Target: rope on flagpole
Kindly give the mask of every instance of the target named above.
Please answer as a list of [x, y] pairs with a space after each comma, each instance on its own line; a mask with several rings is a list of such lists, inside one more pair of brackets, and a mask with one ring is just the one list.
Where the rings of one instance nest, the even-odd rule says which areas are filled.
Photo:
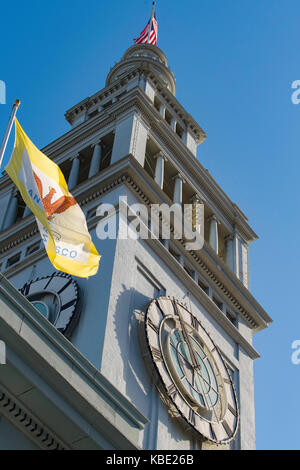
[[1, 169], [2, 162], [6, 148], [7, 144], [11, 131], [17, 111], [21, 103], [21, 101], [17, 99], [16, 99], [13, 106], [11, 114], [9, 120], [7, 128], [5, 132], [3, 140], [0, 149], [0, 167]]

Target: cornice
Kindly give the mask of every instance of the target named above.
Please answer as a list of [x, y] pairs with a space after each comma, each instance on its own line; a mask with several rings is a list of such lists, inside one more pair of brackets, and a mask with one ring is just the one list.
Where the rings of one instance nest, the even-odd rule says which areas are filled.
[[[55, 161], [63, 162], [62, 153], [79, 151], [84, 142], [99, 134], [99, 127], [103, 132], [103, 128], [110, 125], [113, 130], [116, 117], [121, 115], [136, 107], [141, 113], [148, 124], [149, 132], [154, 140], [158, 141], [159, 145], [168, 149], [168, 157], [177, 167], [187, 180], [191, 182], [197, 193], [200, 187], [203, 198], [212, 209], [218, 211], [218, 217], [222, 217], [224, 225], [229, 229], [234, 225], [247, 242], [256, 240], [257, 236], [248, 224], [246, 216], [242, 212], [230, 199], [215, 181], [210, 174], [194, 156], [153, 106], [149, 106], [150, 100], [138, 86], [126, 93], [122, 100], [110, 106], [109, 111], [103, 112], [76, 127], [41, 150]], [[0, 179], [0, 191], [10, 183], [8, 175]]]
[[211, 175], [194, 156], [182, 141], [178, 135], [173, 131], [157, 110], [153, 106], [149, 106], [149, 99], [143, 91], [137, 86], [127, 95], [128, 101], [124, 98], [122, 102], [114, 105], [110, 108], [112, 113], [114, 113], [114, 106], [120, 113], [124, 113], [128, 108], [129, 103], [139, 109], [148, 124], [149, 133], [154, 140], [159, 136], [161, 147], [163, 142], [168, 151], [168, 159], [173, 162], [184, 176], [186, 180], [193, 183], [195, 192], [199, 192], [199, 186], [205, 195], [204, 199], [212, 209], [218, 210], [218, 214], [223, 220], [223, 222], [226, 226], [226, 220], [224, 220], [224, 215], [227, 219], [227, 225], [230, 224], [229, 230], [234, 223], [240, 231], [241, 235], [245, 237], [248, 242], [256, 240], [258, 237], [247, 222], [247, 218], [235, 203], [234, 204], [226, 194], [216, 182]]
[[[67, 120], [71, 123], [73, 118], [87, 111], [92, 112], [98, 108], [101, 103], [107, 101], [108, 97], [118, 90], [122, 91], [128, 81], [136, 76], [144, 75], [150, 79], [163, 97], [179, 117], [190, 129], [196, 138], [198, 144], [202, 143], [206, 138], [206, 134], [202, 128], [192, 116], [185, 109], [176, 98], [168, 89], [165, 84], [150, 67], [148, 63], [140, 63], [128, 72], [125, 72], [119, 79], [115, 81], [113, 85], [107, 87], [101, 90], [89, 98], [87, 98], [68, 110], [65, 115]], [[153, 104], [149, 99], [149, 104], [153, 105]], [[139, 89], [144, 93], [141, 88]]]
[[33, 215], [31, 215], [26, 218], [13, 225], [4, 231], [0, 235], [0, 257], [4, 255], [8, 251], [16, 247], [22, 243], [26, 242], [39, 232]]
[[201, 144], [206, 138], [206, 133], [193, 117], [190, 113], [189, 114], [176, 98], [159, 78], [149, 69], [149, 77], [153, 83], [156, 87], [160, 94], [171, 107], [183, 122], [186, 125], [192, 130], [194, 134], [197, 138], [196, 140], [197, 144]]
[[[148, 205], [152, 203], [171, 203], [166, 195], [136, 160], [133, 156], [129, 155], [75, 188], [73, 193], [81, 208], [122, 184], [127, 184], [129, 188], [133, 189], [141, 200]], [[205, 278], [214, 283], [215, 287], [227, 300], [234, 310], [239, 312], [253, 329], [258, 330], [266, 327], [271, 320], [266, 313], [248, 290], [230, 270], [225, 264], [206, 244], [204, 249], [194, 254], [186, 252], [190, 259], [197, 262], [195, 266]], [[27, 241], [37, 233], [34, 216], [32, 215], [21, 221], [19, 227], [22, 227], [21, 236], [15, 237], [19, 231], [17, 224], [0, 234], [0, 253], [4, 254], [9, 250]], [[10, 239], [9, 243], [4, 244], [8, 237]], [[216, 267], [221, 266], [221, 270]]]
[[[98, 431], [107, 436], [118, 433], [118, 441], [114, 444], [124, 449], [138, 449], [137, 442], [133, 442], [128, 434], [129, 430], [133, 431], [137, 438], [136, 431], [142, 430], [148, 422], [147, 418], [101, 374], [97, 368], [68, 340], [45, 318], [34, 307], [4, 276], [0, 273], [0, 299], [9, 306], [9, 314], [5, 311], [0, 311], [1, 325], [1, 336], [5, 342], [8, 338], [14, 354], [7, 365], [14, 364], [13, 357], [22, 352], [22, 358], [30, 368], [34, 363], [35, 379], [32, 379], [34, 388], [43, 393], [36, 380], [40, 377], [62, 397], [67, 400], [71, 407], [77, 407], [81, 416]], [[71, 376], [65, 377], [64, 373], [67, 365], [72, 372]], [[69, 420], [69, 407], [60, 409]], [[19, 372], [22, 372], [21, 363], [17, 362]], [[111, 420], [111, 411], [116, 419]], [[49, 347], [52, 351], [49, 356]], [[33, 411], [35, 403], [33, 402]]]
[[[242, 347], [249, 355], [252, 359], [256, 359], [260, 357], [258, 353], [246, 339], [241, 334], [238, 330], [215, 304], [212, 300], [191, 278], [184, 269], [161, 243], [160, 241], [149, 238], [144, 240], [171, 269], [182, 283], [210, 314], [212, 317], [232, 339]], [[248, 316], [247, 323], [253, 328], [253, 323]], [[240, 316], [244, 316], [242, 312]]]
[[151, 122], [151, 126], [149, 130], [151, 136], [157, 143], [160, 147], [164, 147], [168, 149], [167, 158], [177, 166], [181, 173], [185, 175], [185, 179], [191, 183], [194, 188], [195, 192], [199, 193], [201, 198], [214, 212], [216, 211], [218, 216], [229, 230], [235, 224], [247, 241], [248, 242], [254, 241], [258, 238], [256, 234], [247, 222], [248, 220], [244, 213], [238, 207], [226, 194], [211, 175], [187, 148], [177, 135], [171, 134], [167, 124], [161, 117], [156, 109], [156, 117]]
[[[155, 73], [155, 67], [161, 70], [162, 73], [166, 75], [171, 89], [170, 93], [174, 96], [176, 92], [176, 88], [175, 81], [173, 74], [167, 66], [163, 62], [159, 61], [155, 61], [150, 57], [148, 58], [144, 56], [131, 56], [123, 60], [122, 60], [113, 67], [110, 71], [106, 80], [106, 86], [109, 86], [109, 83], [114, 74], [121, 70], [127, 66], [132, 65], [139, 70], [148, 71]], [[120, 77], [124, 78], [128, 73], [125, 69], [125, 75], [120, 73]], [[131, 69], [129, 73], [132, 71]]]
[[35, 444], [36, 444], [39, 449], [44, 450], [70, 450], [70, 447], [60, 439], [58, 437], [48, 426], [43, 423], [22, 403], [0, 383], [0, 408], [1, 412], [9, 421]]
[[[67, 120], [71, 125], [73, 118], [79, 116], [83, 112], [89, 111], [90, 113], [100, 107], [102, 102], [104, 104], [109, 100], [107, 99], [117, 91], [121, 91], [126, 89], [125, 86], [131, 79], [139, 75], [140, 69], [137, 67], [124, 74], [124, 77], [121, 77], [112, 84], [97, 92], [90, 97], [88, 97], [65, 112], [65, 116]], [[81, 126], [81, 123], [79, 126], [75, 126], [77, 127]]]
[[[30, 214], [27, 218], [23, 219], [0, 234], [0, 258], [7, 255], [5, 254], [18, 246], [22, 245], [39, 233], [34, 215]], [[83, 207], [87, 204], [118, 186], [126, 181], [126, 176], [124, 175], [119, 177], [115, 175], [115, 178], [108, 184], [100, 188], [95, 189], [104, 177], [103, 173], [100, 182], [98, 178], [93, 178], [93, 183], [92, 190], [85, 188], [83, 184], [77, 187], [73, 192], [73, 194], [80, 206]], [[6, 274], [15, 273], [15, 265], [4, 273]], [[105, 174], [105, 179], [111, 177], [108, 170]]]
[[[196, 253], [185, 251], [185, 255], [190, 258], [193, 262], [194, 267], [211, 283], [215, 286], [215, 288], [232, 308], [240, 314], [252, 328], [257, 331], [266, 327], [268, 323], [272, 321], [260, 305], [254, 298], [248, 290], [234, 274], [230, 270], [216, 254], [214, 262], [208, 263], [208, 257], [207, 252], [211, 256], [213, 252], [206, 243], [204, 248]], [[160, 203], [164, 202], [169, 203], [164, 194], [157, 185], [156, 191], [156, 195], [144, 192], [144, 183], [141, 187], [141, 178], [137, 179], [135, 174], [131, 172], [127, 178], [127, 183], [134, 190], [144, 203], [150, 205], [156, 199], [155, 203]], [[144, 181], [149, 177], [141, 167], [142, 176]], [[157, 195], [160, 192], [162, 197], [157, 202]], [[182, 239], [180, 242], [183, 248], [184, 241]], [[217, 266], [222, 267], [221, 271]], [[136, 161], [132, 164], [136, 165]]]
[[234, 204], [209, 173], [195, 157], [154, 107], [149, 105], [149, 99], [143, 91], [137, 86], [120, 102], [112, 105], [110, 109], [113, 114], [118, 110], [118, 114], [123, 113], [133, 106], [137, 106], [148, 125], [149, 133], [154, 140], [159, 137], [161, 147], [164, 142], [164, 146], [168, 149], [168, 159], [173, 162], [189, 182], [192, 180], [195, 192], [199, 192], [199, 186], [205, 195], [204, 199], [212, 209], [217, 210], [219, 217], [223, 218], [223, 222], [226, 226], [225, 216], [227, 219], [228, 230], [235, 224], [240, 231], [241, 235], [245, 237], [248, 242], [256, 240], [258, 237], [248, 224], [247, 218], [235, 203]]
[[[201, 251], [195, 252], [193, 251], [189, 252], [189, 256], [194, 259], [201, 268], [201, 273], [205, 279], [209, 282], [213, 281], [216, 293], [223, 297], [225, 296], [227, 303], [231, 306], [233, 310], [244, 318], [254, 331], [259, 331], [267, 327], [272, 320], [248, 290], [234, 274], [230, 270], [220, 258], [216, 259], [217, 256], [205, 241], [204, 247]], [[215, 266], [219, 266], [219, 273], [216, 274]], [[209, 259], [213, 257], [215, 258], [214, 263]]]

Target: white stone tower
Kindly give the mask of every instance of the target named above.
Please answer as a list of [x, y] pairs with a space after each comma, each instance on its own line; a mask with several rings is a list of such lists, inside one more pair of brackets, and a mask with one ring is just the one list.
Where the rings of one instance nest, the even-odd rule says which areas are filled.
[[[123, 434], [128, 431], [133, 448], [186, 450], [212, 448], [255, 449], [253, 362], [259, 356], [252, 344], [252, 334], [268, 326], [270, 318], [249, 291], [249, 244], [257, 238], [243, 212], [228, 197], [196, 157], [197, 146], [205, 139], [204, 131], [176, 99], [176, 84], [165, 55], [158, 47], [145, 44], [130, 47], [119, 62], [109, 72], [104, 89], [85, 99], [66, 112], [66, 118], [72, 127], [70, 131], [44, 148], [43, 152], [59, 164], [68, 182], [69, 188], [86, 214], [89, 228], [97, 249], [102, 255], [98, 274], [88, 280], [76, 279], [81, 295], [81, 305], [77, 309], [73, 325], [67, 335], [73, 345], [100, 375], [110, 386], [130, 415], [131, 435], [120, 418], [114, 422], [114, 431], [104, 432], [107, 445], [91, 434], [89, 443], [83, 440], [82, 448], [118, 448], [112, 435], [117, 429], [120, 434], [120, 448], [131, 448]], [[56, 312], [53, 318], [63, 315], [59, 309], [76, 302], [70, 296], [60, 306], [42, 293], [48, 289], [63, 295], [66, 280], [58, 277], [49, 281], [53, 269], [42, 246], [33, 215], [24, 206], [11, 181], [5, 176], [0, 181], [0, 238], [1, 272], [18, 289], [31, 301], [43, 303]], [[101, 204], [112, 203], [118, 215], [120, 197], [126, 197], [128, 206], [141, 202], [150, 210], [151, 204], [200, 204], [204, 209], [204, 247], [200, 250], [187, 251], [184, 239], [121, 239], [98, 240], [96, 230], [99, 219], [97, 209]], [[52, 422], [57, 439], [76, 449], [75, 440], [67, 441], [64, 420], [57, 426]], [[168, 355], [178, 334], [176, 364]], [[74, 406], [61, 391], [66, 408]], [[168, 315], [165, 333], [159, 323]], [[35, 414], [34, 403], [26, 404]], [[42, 420], [47, 425], [47, 414], [45, 410]], [[235, 387], [236, 395], [232, 392], [231, 380]], [[42, 283], [36, 279], [43, 277], [47, 280]], [[184, 375], [177, 378], [179, 368]], [[141, 217], [148, 230], [148, 221]], [[113, 214], [105, 214], [105, 221]]]

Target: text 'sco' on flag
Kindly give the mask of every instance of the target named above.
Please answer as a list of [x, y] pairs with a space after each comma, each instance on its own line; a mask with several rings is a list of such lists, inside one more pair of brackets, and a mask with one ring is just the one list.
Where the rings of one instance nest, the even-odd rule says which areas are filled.
[[16, 137], [13, 152], [10, 160], [5, 170], [17, 186], [24, 201], [36, 218], [37, 224], [49, 258], [55, 268], [69, 274], [86, 278], [97, 273], [100, 257], [93, 243], [87, 227], [85, 216], [75, 199], [69, 192], [65, 179], [59, 167], [36, 147], [24, 132], [17, 119], [15, 117]]

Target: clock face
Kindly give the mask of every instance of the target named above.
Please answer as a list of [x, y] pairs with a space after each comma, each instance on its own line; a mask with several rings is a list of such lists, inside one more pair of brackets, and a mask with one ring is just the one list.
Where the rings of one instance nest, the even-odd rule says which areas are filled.
[[79, 319], [81, 311], [81, 305], [80, 290], [78, 284], [70, 275], [61, 272], [57, 273], [55, 271], [52, 275], [41, 277], [25, 284], [20, 291], [40, 312], [44, 316], [60, 331], [67, 337], [70, 337]]
[[238, 427], [239, 417], [237, 400], [234, 388], [229, 372], [219, 351], [209, 335], [195, 316], [191, 314], [185, 306], [170, 298], [161, 297], [151, 302], [145, 316], [145, 329], [147, 341], [153, 363], [162, 383], [164, 391], [183, 419], [196, 431], [203, 437], [217, 443], [227, 443], [235, 437]]

